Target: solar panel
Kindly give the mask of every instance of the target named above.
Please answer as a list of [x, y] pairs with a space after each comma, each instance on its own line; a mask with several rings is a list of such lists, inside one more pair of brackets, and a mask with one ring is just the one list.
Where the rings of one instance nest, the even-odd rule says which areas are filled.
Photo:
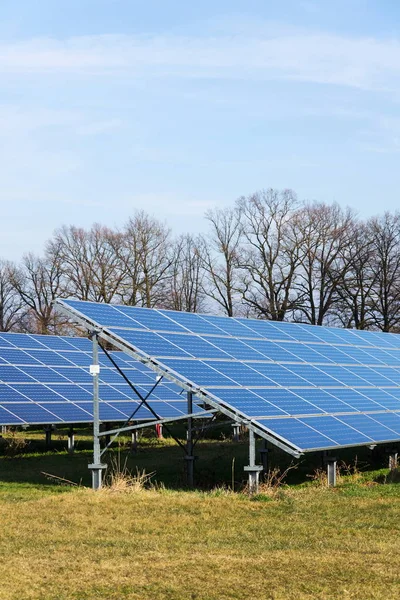
[[80, 323], [100, 330], [100, 337], [115, 341], [116, 345], [134, 358], [140, 356], [153, 369], [188, 389], [192, 389], [201, 398], [222, 411], [252, 425], [253, 430], [292, 453], [400, 440], [400, 337], [389, 334], [239, 318], [192, 314], [153, 309], [98, 304], [60, 299], [56, 305]]
[[[89, 366], [92, 362], [92, 342], [86, 338], [61, 337], [6, 333], [0, 335], [0, 425], [66, 423], [89, 423], [93, 422], [92, 407], [92, 377], [89, 372]], [[139, 399], [107, 357], [100, 352], [99, 356], [101, 365], [99, 380], [100, 416], [102, 420], [125, 421], [140, 405]], [[148, 402], [158, 416], [162, 418], [175, 418], [186, 415], [186, 398], [181, 396], [179, 388], [169, 383], [160, 382]], [[129, 379], [145, 397], [156, 383], [156, 373], [124, 352], [112, 352], [113, 358]], [[154, 415], [143, 406], [134, 416], [135, 421], [154, 419]], [[194, 412], [204, 416], [204, 411], [195, 403]], [[108, 315], [107, 307], [102, 307], [101, 314]]]

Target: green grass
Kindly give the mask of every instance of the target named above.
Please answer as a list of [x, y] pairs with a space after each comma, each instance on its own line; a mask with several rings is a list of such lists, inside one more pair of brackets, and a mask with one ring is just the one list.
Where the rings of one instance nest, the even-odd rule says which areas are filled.
[[[182, 451], [169, 440], [142, 439], [137, 454], [120, 453], [121, 462], [129, 455], [129, 468], [154, 472], [158, 487], [130, 492], [119, 488], [94, 492], [87, 488], [58, 485], [41, 473], [45, 472], [86, 485], [90, 482], [86, 464], [91, 461], [90, 438], [84, 430], [78, 438], [78, 449], [74, 456], [67, 455], [65, 434], [54, 437], [54, 450], [45, 453], [41, 433], [32, 431], [24, 435], [32, 441], [17, 457], [0, 456], [0, 600], [115, 600], [185, 600], [266, 599], [281, 600], [326, 599], [393, 600], [400, 596], [400, 485], [389, 481], [384, 455], [358, 457], [366, 472], [352, 472], [340, 477], [337, 489], [327, 489], [320, 478], [309, 478], [320, 465], [320, 457], [310, 457], [287, 475], [289, 484], [275, 490], [261, 488], [260, 493], [250, 498], [243, 493], [230, 491], [233, 458], [235, 486], [238, 491], [244, 478], [242, 469], [247, 460], [247, 445], [218, 439], [206, 440], [197, 445], [196, 476], [202, 487], [194, 491], [185, 490]], [[274, 452], [274, 462], [287, 466], [282, 455]]]

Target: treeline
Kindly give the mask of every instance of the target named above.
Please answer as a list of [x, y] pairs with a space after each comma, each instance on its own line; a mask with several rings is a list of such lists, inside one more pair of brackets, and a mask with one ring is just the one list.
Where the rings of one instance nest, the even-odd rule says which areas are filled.
[[173, 235], [166, 225], [143, 212], [138, 212], [119, 231], [95, 223], [90, 230], [65, 225], [47, 242], [43, 257], [28, 253], [19, 265], [0, 260], [0, 330], [63, 334], [67, 325], [53, 309], [52, 302], [57, 297], [73, 297], [84, 300], [196, 312], [217, 312], [230, 316], [241, 316], [388, 331], [397, 331], [400, 323], [400, 214], [390, 213], [362, 221], [349, 209], [322, 203], [300, 203], [293, 191], [268, 189], [241, 198], [230, 208], [213, 210], [206, 213], [207, 234], [195, 236], [189, 234]]

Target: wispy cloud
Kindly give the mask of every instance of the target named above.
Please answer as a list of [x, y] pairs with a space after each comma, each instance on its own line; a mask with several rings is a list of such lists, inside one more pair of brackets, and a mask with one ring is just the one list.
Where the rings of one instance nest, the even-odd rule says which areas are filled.
[[273, 35], [269, 29], [263, 37], [258, 30], [256, 37], [248, 35], [221, 35], [214, 37], [144, 36], [108, 35], [75, 37], [66, 40], [38, 39], [11, 44], [0, 44], [0, 72], [19, 73], [23, 72], [46, 73], [60, 72], [99, 74], [107, 75], [121, 73], [156, 75], [171, 75], [184, 77], [269, 78], [282, 78], [371, 89], [398, 89], [400, 81], [400, 40], [394, 39], [356, 38], [330, 34], [303, 32]]

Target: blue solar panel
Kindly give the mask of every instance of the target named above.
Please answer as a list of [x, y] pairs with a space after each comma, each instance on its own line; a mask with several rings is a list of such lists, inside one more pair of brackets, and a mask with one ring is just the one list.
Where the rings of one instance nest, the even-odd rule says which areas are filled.
[[233, 381], [219, 372], [219, 371], [204, 363], [194, 360], [164, 359], [163, 362], [166, 366], [178, 373], [182, 373], [186, 378], [202, 386], [219, 386], [217, 385], [227, 386], [232, 385]]
[[253, 363], [251, 367], [239, 362], [227, 361], [210, 361], [205, 363], [231, 379], [231, 381], [242, 386], [252, 387], [255, 386], [265, 386], [273, 383], [270, 378], [265, 377], [255, 369], [260, 366], [259, 363]]
[[334, 389], [330, 390], [331, 395], [337, 398], [341, 401], [346, 403], [356, 411], [375, 411], [384, 408], [374, 401], [364, 395], [361, 390], [357, 391], [357, 390], [348, 388], [346, 389], [340, 388], [342, 389]]
[[[56, 415], [33, 402], [28, 402], [24, 403], [14, 403], [10, 405], [10, 409], [14, 415], [15, 415], [23, 421], [27, 423], [38, 424], [43, 424], [56, 423], [62, 421]], [[8, 408], [8, 404], [3, 403], [3, 408]]]
[[[0, 423], [11, 425], [23, 423], [41, 424], [62, 422], [69, 423], [92, 422], [93, 382], [88, 366], [92, 363], [92, 342], [85, 338], [62, 337], [2, 333], [0, 340]], [[138, 406], [136, 394], [104, 354], [100, 350], [99, 361], [101, 365], [99, 382], [100, 412], [102, 419], [124, 421], [131, 407]], [[154, 402], [163, 417], [170, 418], [186, 414], [187, 406], [186, 396], [179, 396], [180, 387], [162, 382], [158, 384], [155, 390], [149, 398], [150, 405]], [[156, 376], [153, 371], [123, 352], [111, 353], [133, 385], [139, 386], [139, 391], [145, 396], [150, 392], [156, 382]], [[135, 420], [155, 418], [148, 410], [144, 408], [135, 416]], [[205, 412], [195, 403], [194, 409], [199, 415]], [[125, 402], [123, 411], [119, 410], [121, 402]]]
[[190, 354], [181, 349], [174, 344], [168, 341], [159, 334], [148, 331], [126, 332], [128, 331], [112, 328], [111, 331], [123, 339], [130, 339], [135, 340], [136, 344], [139, 341], [141, 347], [146, 354], [168, 357], [189, 357]]
[[1, 357], [4, 362], [9, 363], [15, 365], [40, 365], [40, 361], [39, 361], [30, 353], [21, 350], [10, 348], [6, 348], [1, 350]]
[[351, 367], [348, 368], [340, 366], [332, 365], [324, 365], [319, 367], [321, 371], [322, 371], [329, 375], [337, 381], [337, 385], [341, 384], [346, 386], [355, 387], [364, 386], [368, 386], [368, 382], [361, 378], [356, 375], [353, 371]]
[[283, 415], [287, 414], [283, 408], [279, 408], [267, 399], [260, 396], [260, 390], [256, 390], [252, 391], [243, 389], [244, 390], [234, 389], [210, 389], [209, 392], [214, 394], [219, 398], [223, 399], [226, 403], [241, 409], [250, 416], [258, 416], [262, 415], [265, 417], [270, 416]]
[[4, 337], [0, 335], [0, 348], [15, 348], [15, 346]]
[[335, 390], [326, 390], [313, 388], [315, 389], [306, 389], [296, 390], [296, 394], [317, 408], [326, 413], [334, 413], [347, 412], [350, 410], [356, 410], [332, 394], [334, 394]]
[[17, 416], [12, 412], [12, 406], [10, 406], [8, 410], [4, 407], [0, 406], [0, 424], [3, 425], [19, 425], [24, 424], [24, 421]]
[[183, 312], [179, 313], [174, 311], [160, 310], [159, 313], [171, 318], [175, 322], [182, 326], [186, 332], [190, 331], [191, 332], [204, 335], [220, 335], [223, 333], [219, 327], [213, 325], [201, 316], [196, 314]]
[[[57, 352], [43, 349], [44, 350], [30, 350], [29, 354], [34, 360], [35, 364], [43, 364], [47, 366], [72, 366], [74, 363], [67, 359], [67, 353], [64, 354], [64, 356]], [[13, 361], [9, 361], [15, 364], [25, 364], [23, 363], [18, 363], [16, 357]], [[6, 357], [6, 353], [2, 352], [2, 357]]]
[[18, 390], [18, 385], [11, 386], [6, 384], [0, 384], [0, 397], [2, 402], [22, 402], [28, 399], [25, 395], [22, 388], [21, 394]]
[[319, 340], [313, 333], [310, 327], [305, 326], [298, 324], [294, 324], [283, 322], [273, 322], [273, 326], [281, 332], [285, 333], [289, 335], [297, 341], [306, 342], [318, 342]]
[[363, 395], [380, 404], [384, 409], [389, 410], [400, 410], [400, 399], [395, 398], [392, 393], [394, 391], [391, 389], [384, 390], [375, 388], [369, 389], [363, 389], [362, 391]]
[[365, 435], [343, 422], [337, 418], [330, 416], [325, 416], [321, 418], [306, 418], [302, 419], [302, 422], [309, 426], [317, 429], [321, 433], [334, 440], [338, 445], [343, 446], [355, 444], [366, 444], [371, 443], [371, 438]]
[[283, 410], [288, 414], [292, 416], [298, 415], [315, 414], [321, 413], [322, 410], [298, 394], [288, 391], [290, 390], [276, 389], [266, 389], [262, 390], [258, 389], [254, 391], [259, 395], [275, 405], [278, 408]]
[[288, 344], [287, 347], [283, 347], [283, 345], [273, 342], [265, 340], [246, 340], [246, 344], [251, 347], [263, 356], [267, 360], [278, 362], [303, 362], [295, 354], [290, 351], [295, 344]]
[[[176, 351], [176, 347], [180, 348], [185, 351], [189, 355], [201, 358], [229, 358], [229, 357], [220, 344], [218, 348], [214, 343], [215, 338], [212, 338], [208, 341], [198, 336], [190, 336], [186, 334], [166, 333], [161, 337], [164, 339], [173, 344], [174, 344], [173, 354], [169, 354], [167, 355], [177, 356]], [[158, 354], [163, 350], [155, 350]], [[157, 346], [157, 340], [154, 344]]]
[[[124, 306], [118, 306], [118, 312], [122, 313], [121, 317], [126, 316], [135, 321], [137, 327], [166, 332], [168, 331], [175, 332], [185, 332], [185, 329], [162, 313], [150, 309]], [[119, 327], [130, 326], [119, 323], [114, 323]], [[131, 323], [130, 327], [135, 327], [135, 325]]]
[[[314, 427], [310, 426], [295, 418], [259, 420], [260, 425], [271, 432], [272, 434], [276, 434], [297, 446], [300, 450], [301, 448], [316, 449], [337, 447], [340, 445], [329, 437], [322, 434]], [[316, 427], [319, 427], [316, 422]]]
[[[65, 301], [58, 301], [66, 308], [73, 306], [78, 321], [86, 323], [91, 320], [106, 328], [109, 336], [117, 335], [121, 348], [139, 352], [144, 359], [151, 356], [150, 367], [156, 362], [160, 370], [184, 384], [192, 384], [201, 391], [213, 406], [231, 410], [245, 421], [251, 420], [258, 431], [286, 444], [286, 448], [306, 451], [389, 441], [399, 438], [399, 416], [396, 411], [400, 411], [400, 336], [389, 334], [289, 323], [193, 314], [128, 307], [109, 307], [136, 321], [142, 329], [118, 320], [108, 323], [110, 312], [102, 305]], [[390, 428], [390, 418], [395, 422], [394, 429]]]
[[389, 367], [384, 368], [378, 367], [374, 367], [374, 370], [389, 380], [388, 386], [389, 385], [396, 386], [400, 386], [400, 370], [395, 368]]
[[239, 323], [244, 324], [256, 335], [258, 335], [265, 339], [274, 341], [291, 340], [293, 341], [295, 338], [276, 327], [271, 322], [259, 320], [240, 319], [236, 319]]
[[387, 427], [391, 430], [395, 432], [399, 437], [400, 433], [400, 415], [391, 413], [392, 414], [386, 413], [380, 413], [373, 416], [374, 420], [383, 425]]
[[295, 369], [296, 374], [300, 376], [306, 380], [306, 381], [315, 386], [322, 387], [334, 386], [337, 385], [337, 381], [329, 375], [320, 369], [315, 367], [311, 365], [298, 365]]
[[[36, 402], [58, 402], [62, 400], [62, 396], [61, 396], [51, 389], [41, 384], [31, 384], [17, 384], [13, 385], [13, 389], [17, 392], [19, 396], [23, 396], [22, 400], [32, 400]], [[6, 403], [7, 394], [1, 396], [2, 400]]]
[[257, 335], [242, 322], [240, 322], [234, 319], [228, 319], [223, 317], [213, 316], [203, 316], [202, 318], [212, 325], [219, 328], [226, 335], [238, 337], [257, 337]]
[[340, 420], [356, 429], [363, 434], [367, 436], [374, 441], [391, 441], [397, 438], [397, 433], [379, 423], [371, 416], [360, 414], [358, 415], [349, 415], [341, 416]]
[[6, 366], [0, 365], [0, 382], [10, 383], [25, 382], [34, 382], [34, 379], [27, 374], [22, 370], [18, 368], [11, 366]]
[[322, 345], [313, 347], [306, 344], [298, 343], [287, 343], [281, 342], [280, 345], [287, 351], [291, 352], [295, 358], [291, 360], [299, 361], [303, 363], [320, 364], [332, 364], [332, 360], [320, 352]]
[[279, 364], [270, 364], [266, 363], [262, 364], [258, 363], [256, 365], [258, 371], [273, 381], [276, 385], [289, 388], [294, 387], [302, 387], [307, 386], [310, 384], [300, 376], [296, 375], [297, 366], [290, 369], [288, 365], [284, 366]]

